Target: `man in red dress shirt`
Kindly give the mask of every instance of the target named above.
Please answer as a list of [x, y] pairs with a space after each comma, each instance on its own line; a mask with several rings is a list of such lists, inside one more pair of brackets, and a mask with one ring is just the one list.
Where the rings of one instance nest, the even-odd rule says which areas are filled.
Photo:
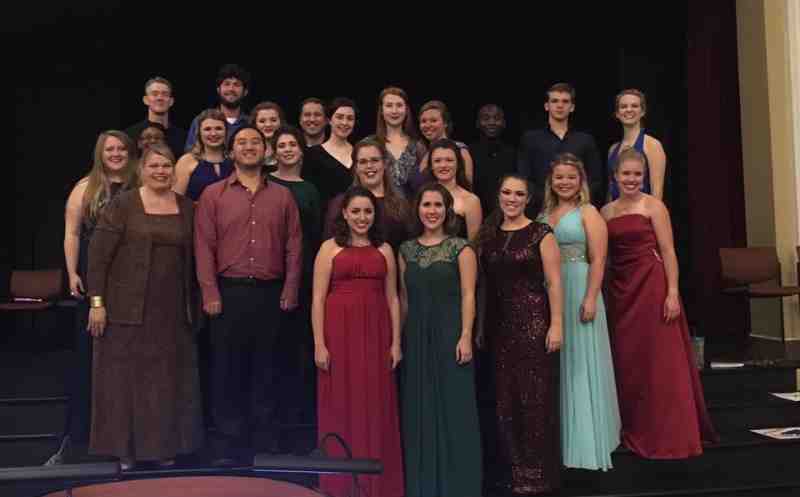
[[195, 245], [198, 278], [202, 293], [204, 311], [210, 316], [211, 372], [211, 413], [217, 432], [214, 443], [218, 465], [235, 462], [235, 455], [245, 455], [240, 449], [250, 448], [249, 435], [266, 436], [253, 447], [259, 450], [275, 447], [273, 417], [275, 402], [272, 386], [275, 373], [272, 358], [274, 341], [280, 329], [281, 310], [288, 311], [297, 306], [301, 269], [302, 234], [297, 206], [288, 188], [269, 181], [262, 169], [266, 146], [265, 139], [257, 128], [247, 125], [232, 134], [229, 144], [236, 169], [231, 176], [207, 187], [198, 201], [195, 217]]

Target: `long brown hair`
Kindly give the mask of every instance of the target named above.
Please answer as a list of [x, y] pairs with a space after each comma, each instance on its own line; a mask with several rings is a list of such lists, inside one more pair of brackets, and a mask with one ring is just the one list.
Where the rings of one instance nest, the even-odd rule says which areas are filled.
[[342, 211], [347, 209], [353, 198], [362, 197], [369, 199], [373, 207], [374, 216], [373, 222], [368, 231], [367, 236], [371, 243], [375, 248], [379, 247], [384, 243], [384, 239], [381, 227], [382, 223], [380, 208], [378, 209], [376, 197], [367, 189], [360, 186], [351, 186], [344, 194], [341, 208], [337, 215], [333, 229], [333, 237], [337, 245], [344, 247], [350, 246], [351, 240], [351, 236], [350, 229], [342, 213]]
[[482, 245], [494, 238], [496, 234], [503, 222], [504, 218], [502, 210], [499, 206], [499, 195], [504, 183], [509, 179], [515, 179], [523, 182], [526, 186], [529, 199], [532, 199], [532, 191], [530, 183], [527, 178], [515, 173], [503, 175], [498, 184], [495, 196], [495, 206], [490, 215], [485, 218], [479, 230], [475, 240], [474, 245], [480, 249]]
[[454, 200], [451, 193], [444, 186], [437, 182], [431, 181], [422, 186], [417, 192], [413, 201], [411, 227], [410, 236], [414, 238], [421, 236], [425, 230], [419, 216], [419, 209], [423, 194], [427, 192], [438, 192], [442, 197], [445, 208], [446, 215], [442, 227], [445, 234], [451, 236], [455, 235], [458, 230], [455, 212], [453, 208]]
[[472, 191], [472, 187], [466, 176], [465, 168], [466, 169], [464, 157], [463, 156], [461, 150], [456, 142], [448, 138], [443, 138], [434, 142], [431, 146], [428, 152], [428, 166], [430, 170], [431, 176], [435, 181], [436, 179], [433, 169], [433, 152], [437, 149], [445, 149], [453, 151], [455, 155], [457, 168], [455, 178], [457, 185], [469, 191]]
[[407, 93], [402, 88], [390, 86], [384, 89], [379, 95], [377, 105], [377, 116], [376, 131], [375, 135], [380, 142], [385, 144], [387, 141], [387, 128], [383, 113], [383, 100], [388, 95], [394, 95], [399, 97], [404, 101], [406, 108], [406, 113], [403, 124], [403, 130], [408, 137], [414, 141], [418, 136], [412, 111]]
[[91, 220], [96, 219], [100, 211], [110, 198], [110, 180], [103, 159], [103, 154], [106, 141], [109, 137], [113, 137], [122, 142], [128, 153], [128, 161], [121, 173], [123, 181], [123, 188], [128, 188], [134, 186], [138, 183], [136, 152], [136, 148], [128, 135], [122, 131], [114, 130], [106, 130], [99, 134], [94, 150], [93, 163], [89, 173], [86, 178], [87, 184], [82, 201], [83, 216]]
[[385, 211], [384, 214], [393, 219], [405, 223], [408, 218], [409, 210], [408, 202], [399, 192], [391, 180], [390, 171], [388, 165], [388, 152], [384, 145], [376, 139], [372, 138], [366, 138], [356, 143], [353, 148], [352, 155], [353, 166], [351, 169], [353, 180], [352, 185], [362, 187], [357, 171], [357, 160], [360, 150], [367, 147], [373, 147], [378, 150], [382, 158], [384, 165], [383, 181], [384, 193], [384, 199], [383, 203]]

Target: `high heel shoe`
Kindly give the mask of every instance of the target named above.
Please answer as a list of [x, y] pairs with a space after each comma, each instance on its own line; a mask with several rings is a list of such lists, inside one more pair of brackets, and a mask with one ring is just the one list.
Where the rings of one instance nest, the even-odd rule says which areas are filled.
[[124, 458], [120, 458], [119, 462], [121, 471], [129, 471], [135, 468], [136, 466], [136, 462], [134, 459], [126, 457], [122, 457]]

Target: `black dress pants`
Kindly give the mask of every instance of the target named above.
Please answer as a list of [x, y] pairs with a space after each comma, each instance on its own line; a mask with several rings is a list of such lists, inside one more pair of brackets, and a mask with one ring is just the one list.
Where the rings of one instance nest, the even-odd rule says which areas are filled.
[[211, 349], [211, 411], [218, 438], [223, 440], [222, 451], [232, 447], [261, 449], [249, 438], [259, 433], [274, 434], [275, 428], [274, 418], [275, 402], [274, 380], [275, 376], [274, 348], [277, 335], [281, 328], [280, 297], [283, 285], [281, 280], [270, 281], [220, 278], [219, 285], [222, 301], [222, 313], [210, 320], [209, 340]]

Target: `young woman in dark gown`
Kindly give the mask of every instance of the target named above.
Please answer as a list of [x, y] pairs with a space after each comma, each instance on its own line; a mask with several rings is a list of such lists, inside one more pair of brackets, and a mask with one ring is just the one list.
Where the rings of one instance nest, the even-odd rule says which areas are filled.
[[513, 494], [526, 495], [550, 492], [559, 487], [561, 459], [559, 453], [559, 370], [558, 353], [562, 340], [562, 292], [558, 243], [549, 226], [532, 220], [525, 215], [525, 209], [531, 197], [527, 181], [523, 178], [512, 175], [503, 178], [498, 195], [499, 207], [482, 226], [477, 241], [483, 273], [486, 277], [486, 336], [493, 353], [496, 394], [497, 438], [496, 458], [498, 483]]

